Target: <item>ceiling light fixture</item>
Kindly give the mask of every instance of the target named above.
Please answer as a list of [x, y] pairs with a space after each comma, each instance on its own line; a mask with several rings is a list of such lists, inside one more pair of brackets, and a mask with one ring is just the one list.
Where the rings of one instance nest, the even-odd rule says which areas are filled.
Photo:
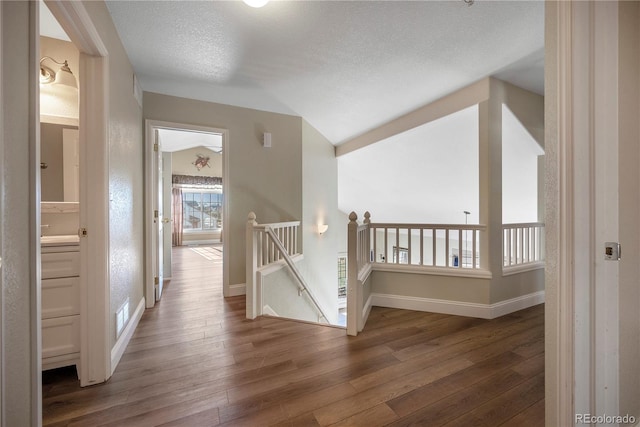
[[[63, 62], [59, 62], [49, 56], [45, 56], [40, 61], [40, 84], [57, 84], [71, 87], [77, 89], [77, 82], [75, 77], [69, 68], [67, 60]], [[55, 72], [50, 68], [43, 64], [43, 62], [48, 59], [61, 66], [57, 72]]]
[[254, 8], [260, 8], [264, 6], [268, 3], [269, 0], [243, 0], [244, 3]]
[[471, 7], [475, 2], [475, 0], [463, 0], [467, 5], [467, 6]]

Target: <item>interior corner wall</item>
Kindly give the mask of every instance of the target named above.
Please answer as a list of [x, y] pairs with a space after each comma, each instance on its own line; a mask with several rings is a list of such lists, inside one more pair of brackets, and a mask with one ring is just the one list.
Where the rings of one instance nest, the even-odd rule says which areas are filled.
[[619, 139], [619, 233], [623, 254], [620, 261], [619, 280], [619, 357], [620, 405], [619, 414], [629, 414], [640, 420], [640, 371], [637, 364], [640, 359], [640, 294], [640, 262], [640, 227], [638, 217], [640, 210], [640, 171], [638, 167], [640, 160], [640, 66], [640, 31], [638, 25], [640, 21], [640, 4], [636, 2], [619, 2]]
[[489, 228], [488, 235], [489, 267], [492, 273], [490, 300], [491, 304], [544, 290], [544, 273], [542, 269], [506, 276], [502, 276], [502, 222], [502, 104], [507, 105], [512, 112], [544, 149], [544, 97], [538, 95], [492, 77], [490, 83], [490, 99], [480, 104], [480, 162], [481, 178], [480, 201], [481, 223], [487, 224]]
[[[245, 237], [247, 217], [250, 211], [255, 212], [259, 223], [264, 223], [297, 220], [302, 219], [302, 119], [299, 117], [171, 96], [148, 92], [144, 92], [144, 119], [190, 124], [228, 130], [229, 139], [226, 143], [229, 169], [229, 183], [225, 183], [225, 201], [228, 205], [229, 218], [224, 218], [225, 226], [229, 227], [229, 240], [226, 244], [225, 255], [229, 257], [229, 285], [245, 284]], [[264, 148], [261, 141], [265, 132], [272, 133], [272, 148]]]
[[84, 6], [109, 53], [108, 109], [109, 177], [110, 204], [109, 211], [110, 304], [109, 325], [111, 348], [116, 344], [115, 313], [129, 298], [129, 317], [133, 319], [133, 312], [143, 298], [144, 268], [144, 236], [143, 149], [144, 145], [142, 111], [133, 94], [133, 70], [113, 23], [109, 12], [104, 2], [91, 2], [84, 2]]
[[[338, 279], [337, 262], [338, 250], [341, 234], [346, 235], [346, 223], [341, 222], [342, 218], [338, 210], [338, 200], [337, 163], [334, 146], [314, 128], [303, 120], [302, 125], [302, 137], [303, 209], [302, 222], [304, 265], [304, 275], [322, 307], [326, 310], [330, 322], [336, 324], [338, 319]], [[325, 224], [330, 227], [324, 234], [318, 235], [317, 224]]]

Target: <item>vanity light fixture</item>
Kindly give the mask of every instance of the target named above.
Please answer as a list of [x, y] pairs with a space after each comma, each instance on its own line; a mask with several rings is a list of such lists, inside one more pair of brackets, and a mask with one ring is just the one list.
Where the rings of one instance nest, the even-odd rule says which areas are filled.
[[[67, 60], [63, 62], [59, 62], [49, 56], [45, 56], [40, 61], [40, 84], [54, 84], [68, 86], [77, 89], [77, 81], [70, 69]], [[49, 67], [42, 63], [47, 59], [61, 66], [56, 73]]]
[[318, 224], [317, 228], [320, 235], [324, 234], [328, 229], [328, 225], [326, 224]]

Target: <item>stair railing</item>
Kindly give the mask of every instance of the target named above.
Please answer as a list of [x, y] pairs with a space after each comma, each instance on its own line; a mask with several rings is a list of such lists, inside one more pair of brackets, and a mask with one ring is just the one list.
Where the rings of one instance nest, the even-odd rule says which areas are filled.
[[315, 297], [291, 256], [299, 253], [297, 250], [298, 238], [297, 238], [300, 221], [295, 221], [267, 224], [257, 224], [255, 213], [251, 212], [248, 217], [247, 232], [247, 281], [246, 285], [247, 303], [247, 318], [252, 319], [262, 314], [261, 299], [261, 289], [257, 289], [256, 273], [258, 269], [267, 265], [284, 260], [298, 283], [298, 296], [306, 293], [319, 314], [319, 323], [323, 318], [325, 323], [329, 323], [329, 319]]

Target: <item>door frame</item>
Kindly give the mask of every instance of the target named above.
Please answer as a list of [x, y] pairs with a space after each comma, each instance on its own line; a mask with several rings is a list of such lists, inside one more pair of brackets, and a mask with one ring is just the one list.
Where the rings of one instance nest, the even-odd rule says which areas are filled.
[[[161, 129], [192, 132], [198, 132], [218, 134], [222, 136], [223, 188], [224, 199], [223, 208], [223, 220], [228, 223], [229, 213], [229, 169], [228, 142], [229, 132], [225, 129], [189, 124], [145, 119], [145, 216], [145, 281], [144, 292], [147, 309], [155, 306], [155, 295], [153, 267], [156, 248], [154, 244], [153, 203], [153, 196], [157, 190], [153, 177], [153, 147], [155, 140], [155, 130]], [[229, 227], [224, 225], [222, 231], [223, 253], [223, 294], [228, 296], [229, 280], [229, 259], [228, 255]]]
[[70, 38], [80, 54], [79, 108], [80, 157], [80, 227], [88, 230], [87, 238], [81, 238], [80, 251], [80, 302], [81, 344], [79, 373], [82, 387], [104, 382], [111, 376], [110, 316], [109, 221], [109, 148], [108, 125], [109, 110], [108, 95], [109, 68], [108, 51], [83, 3], [57, 0], [44, 0], [54, 16]]

